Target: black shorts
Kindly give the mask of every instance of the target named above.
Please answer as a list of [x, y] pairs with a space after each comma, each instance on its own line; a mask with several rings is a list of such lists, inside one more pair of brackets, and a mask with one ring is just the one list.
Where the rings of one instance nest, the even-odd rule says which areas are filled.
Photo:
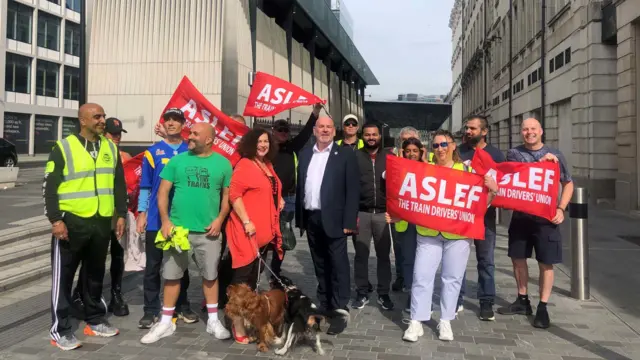
[[541, 263], [550, 265], [557, 264], [562, 262], [562, 247], [560, 230], [558, 226], [548, 222], [544, 222], [529, 218], [513, 217], [508, 232], [508, 256], [515, 259], [522, 259], [531, 258], [535, 248], [536, 260]]
[[[234, 269], [233, 270], [230, 284], [234, 285], [244, 283], [248, 285], [251, 289], [255, 290], [257, 284], [258, 276], [264, 272], [264, 266], [258, 257], [254, 261], [247, 265]], [[266, 247], [259, 249], [263, 259], [266, 259]]]

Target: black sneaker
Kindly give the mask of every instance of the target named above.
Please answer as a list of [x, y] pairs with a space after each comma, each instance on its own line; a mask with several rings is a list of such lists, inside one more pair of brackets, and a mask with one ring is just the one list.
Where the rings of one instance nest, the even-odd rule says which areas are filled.
[[538, 307], [536, 313], [535, 320], [534, 318], [533, 326], [537, 328], [545, 329], [549, 328], [550, 324], [550, 318], [547, 310], [542, 308]]
[[397, 292], [403, 291], [404, 285], [404, 279], [401, 277], [397, 277], [395, 281], [392, 285], [392, 291]]
[[195, 323], [199, 321], [199, 316], [188, 307], [186, 307], [176, 312], [177, 316], [177, 318], [188, 324]]
[[145, 313], [143, 317], [140, 320], [138, 326], [139, 329], [149, 329], [158, 321], [158, 317], [155, 314], [151, 313]]
[[488, 302], [480, 302], [480, 312], [479, 316], [480, 320], [487, 321], [494, 321], [495, 319], [492, 303]]
[[394, 308], [394, 304], [390, 298], [389, 295], [379, 295], [377, 301], [377, 302], [381, 307], [384, 310], [391, 310]]
[[121, 290], [118, 288], [112, 288], [111, 293], [111, 300], [108, 307], [108, 311], [114, 314], [114, 316], [121, 317], [129, 315], [129, 309], [127, 304], [123, 298]]
[[516, 299], [513, 303], [505, 307], [500, 308], [497, 310], [499, 314], [506, 315], [532, 315], [533, 313], [531, 305], [529, 300], [524, 300]]
[[360, 309], [364, 308], [365, 305], [369, 303], [369, 299], [368, 296], [364, 295], [358, 295], [354, 301], [352, 302], [351, 307], [354, 309]]
[[330, 325], [327, 331], [327, 335], [336, 335], [342, 333], [346, 328], [348, 324], [349, 318], [349, 312], [346, 308], [344, 309], [339, 309], [334, 311], [335, 315], [331, 317], [330, 321]]

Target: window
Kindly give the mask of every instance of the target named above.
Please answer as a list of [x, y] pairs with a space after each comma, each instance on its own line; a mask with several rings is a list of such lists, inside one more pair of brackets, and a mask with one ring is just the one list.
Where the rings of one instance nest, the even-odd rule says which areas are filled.
[[66, 8], [77, 12], [80, 12], [81, 0], [66, 0]]
[[558, 69], [564, 65], [564, 52], [562, 52], [556, 56], [555, 59], [555, 69]]
[[13, 1], [8, 2], [7, 23], [7, 38], [22, 42], [31, 44], [31, 32], [33, 13], [33, 9], [27, 6], [17, 3]]
[[64, 99], [71, 100], [79, 101], [79, 69], [77, 68], [66, 66], [64, 69], [64, 88], [63, 95]]
[[538, 80], [538, 70], [534, 71], [531, 75], [531, 79], [533, 84], [535, 84]]
[[53, 3], [59, 5], [59, 0], [46, 0]]
[[566, 49], [564, 53], [565, 60], [565, 64], [569, 64], [571, 61], [571, 49], [570, 47]]
[[37, 46], [45, 48], [52, 50], [59, 51], [60, 25], [60, 19], [40, 11], [38, 18], [38, 29]]
[[65, 48], [64, 50], [66, 54], [77, 56], [80, 56], [80, 26], [67, 21], [65, 28]]
[[51, 62], [41, 60], [37, 60], [36, 83], [36, 95], [42, 96], [53, 97], [58, 97], [58, 85], [59, 69], [59, 65]]
[[30, 93], [30, 76], [31, 72], [30, 68], [32, 62], [31, 58], [10, 53], [6, 53], [5, 81], [5, 90], [7, 91], [28, 94]]
[[555, 69], [554, 68], [554, 59], [550, 59], [549, 62], [549, 72], [552, 73], [553, 73]]
[[532, 74], [529, 74], [527, 80], [528, 80], [527, 83], [529, 87], [532, 83]]

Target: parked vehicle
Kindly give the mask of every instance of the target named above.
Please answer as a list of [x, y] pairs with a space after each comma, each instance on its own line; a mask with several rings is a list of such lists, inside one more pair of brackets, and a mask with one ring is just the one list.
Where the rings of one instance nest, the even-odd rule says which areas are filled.
[[10, 167], [17, 166], [18, 162], [18, 158], [15, 145], [9, 141], [3, 138], [0, 138], [0, 166], [5, 167]]

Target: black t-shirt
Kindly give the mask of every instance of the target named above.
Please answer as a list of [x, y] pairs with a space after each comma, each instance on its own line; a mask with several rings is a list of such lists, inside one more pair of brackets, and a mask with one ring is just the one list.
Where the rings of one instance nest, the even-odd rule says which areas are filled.
[[[468, 165], [471, 165], [471, 162], [475, 153], [475, 148], [472, 147], [465, 143], [458, 147], [458, 151], [463, 162]], [[505, 158], [504, 154], [497, 148], [489, 144], [485, 144], [487, 145], [482, 149], [491, 155], [492, 159], [497, 163], [504, 162]], [[495, 207], [491, 206], [487, 211], [485, 215], [485, 226], [490, 225], [495, 228], [495, 218], [496, 216]]]

